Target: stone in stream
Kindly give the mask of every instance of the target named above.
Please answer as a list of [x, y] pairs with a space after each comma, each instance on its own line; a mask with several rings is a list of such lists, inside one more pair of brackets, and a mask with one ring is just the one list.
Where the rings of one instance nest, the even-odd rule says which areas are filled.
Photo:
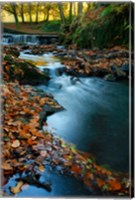
[[109, 81], [116, 81], [116, 76], [113, 74], [107, 74], [106, 76], [105, 74], [104, 80]]
[[129, 72], [129, 64], [127, 63], [123, 65], [120, 67], [121, 70], [127, 73]]
[[126, 73], [116, 66], [112, 66], [111, 69], [113, 73], [114, 73], [117, 78], [122, 78], [126, 77]]
[[104, 77], [107, 73], [108, 75], [108, 69], [96, 67], [92, 67], [94, 68], [91, 68], [91, 75], [99, 77]]

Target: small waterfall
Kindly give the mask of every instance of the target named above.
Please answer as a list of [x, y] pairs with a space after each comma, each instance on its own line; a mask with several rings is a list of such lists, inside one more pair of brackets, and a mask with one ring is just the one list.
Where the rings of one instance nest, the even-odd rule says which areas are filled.
[[7, 44], [38, 44], [39, 42], [38, 36], [36, 35], [29, 35], [23, 34], [25, 35], [19, 34], [4, 34], [3, 37], [3, 41], [2, 43], [6, 45]]
[[58, 37], [54, 35], [55, 36], [50, 35], [52, 36], [46, 35], [36, 35], [20, 34], [14, 34], [4, 33], [2, 39], [2, 44], [6, 45], [13, 44], [27, 44], [34, 45], [43, 44], [47, 44], [54, 43], [54, 40], [58, 40], [56, 38]]

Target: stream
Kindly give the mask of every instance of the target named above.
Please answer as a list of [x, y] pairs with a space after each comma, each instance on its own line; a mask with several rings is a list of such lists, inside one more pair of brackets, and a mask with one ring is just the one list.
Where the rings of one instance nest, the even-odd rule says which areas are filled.
[[55, 57], [52, 53], [45, 54], [41, 56], [30, 55], [22, 53], [20, 57], [21, 58], [31, 61], [36, 64], [39, 69], [43, 71], [48, 71], [50, 75], [51, 79], [48, 86], [42, 85], [38, 86], [38, 88], [47, 91], [52, 94], [61, 106], [64, 107], [64, 111], [58, 112], [48, 117], [47, 122], [52, 129], [53, 134], [59, 134], [63, 139], [76, 145], [78, 149], [88, 152], [92, 153], [95, 157], [98, 164], [103, 165], [117, 171], [128, 172], [129, 145], [129, 118], [128, 114], [129, 107], [128, 86], [128, 81], [113, 82], [109, 82], [102, 79], [93, 77], [83, 78], [79, 78], [68, 76], [63, 72], [63, 74], [58, 73], [64, 66], [60, 62], [59, 58]]
[[[129, 146], [129, 124], [128, 109], [129, 111], [128, 81], [112, 82], [108, 82], [102, 79], [93, 77], [84, 78], [80, 78], [68, 76], [64, 73], [64, 67], [61, 63], [59, 58], [54, 56], [53, 53], [44, 54], [39, 56], [30, 54], [26, 51], [21, 52], [20, 58], [24, 59], [36, 65], [39, 69], [48, 73], [51, 78], [48, 85], [40, 85], [37, 87], [53, 95], [58, 102], [65, 110], [56, 113], [48, 117], [47, 120], [48, 125], [51, 132], [60, 136], [66, 141], [74, 144], [79, 149], [91, 153], [95, 158], [97, 163], [115, 171], [128, 172]], [[49, 179], [52, 184], [52, 191], [50, 193], [43, 189], [30, 185], [28, 189], [27, 188], [18, 194], [17, 197], [29, 197], [33, 196], [36, 197], [81, 196], [95, 195], [73, 177], [66, 176], [57, 174], [56, 172], [46, 170], [41, 178], [44, 180]], [[15, 179], [17, 175], [13, 176], [5, 187], [6, 192], [10, 193], [8, 187], [15, 185]]]

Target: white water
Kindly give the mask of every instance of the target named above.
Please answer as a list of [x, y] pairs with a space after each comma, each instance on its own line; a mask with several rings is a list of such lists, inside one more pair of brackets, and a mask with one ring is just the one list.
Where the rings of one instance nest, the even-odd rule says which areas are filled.
[[27, 44], [34, 45], [39, 43], [39, 41], [36, 35], [19, 34], [5, 34], [4, 33], [3, 38], [2, 44], [6, 45], [11, 44]]

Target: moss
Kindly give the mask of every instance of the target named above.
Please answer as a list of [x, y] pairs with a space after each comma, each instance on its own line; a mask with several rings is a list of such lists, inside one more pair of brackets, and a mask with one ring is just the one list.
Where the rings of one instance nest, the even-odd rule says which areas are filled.
[[40, 71], [32, 64], [21, 60], [16, 58], [16, 60], [13, 56], [9, 55], [5, 55], [4, 58], [5, 61], [7, 61], [7, 66], [8, 64], [9, 68], [8, 70], [5, 69], [7, 74], [9, 75], [10, 80], [12, 80], [12, 81], [16, 79], [17, 80], [21, 83], [24, 84], [29, 84], [34, 85], [42, 83], [46, 83], [46, 85], [49, 79], [49, 76], [45, 73]]
[[[103, 9], [97, 10], [97, 9], [91, 14], [87, 13], [86, 14], [81, 16], [74, 19], [70, 26], [69, 31], [70, 32], [65, 33], [65, 38], [64, 42], [66, 43], [69, 42], [77, 44], [77, 46], [84, 48], [95, 48], [93, 47], [104, 48], [111, 47], [117, 45], [128, 46], [129, 42], [129, 7], [130, 3], [111, 3], [113, 4], [108, 4], [108, 6]], [[94, 18], [92, 15], [93, 14]]]

